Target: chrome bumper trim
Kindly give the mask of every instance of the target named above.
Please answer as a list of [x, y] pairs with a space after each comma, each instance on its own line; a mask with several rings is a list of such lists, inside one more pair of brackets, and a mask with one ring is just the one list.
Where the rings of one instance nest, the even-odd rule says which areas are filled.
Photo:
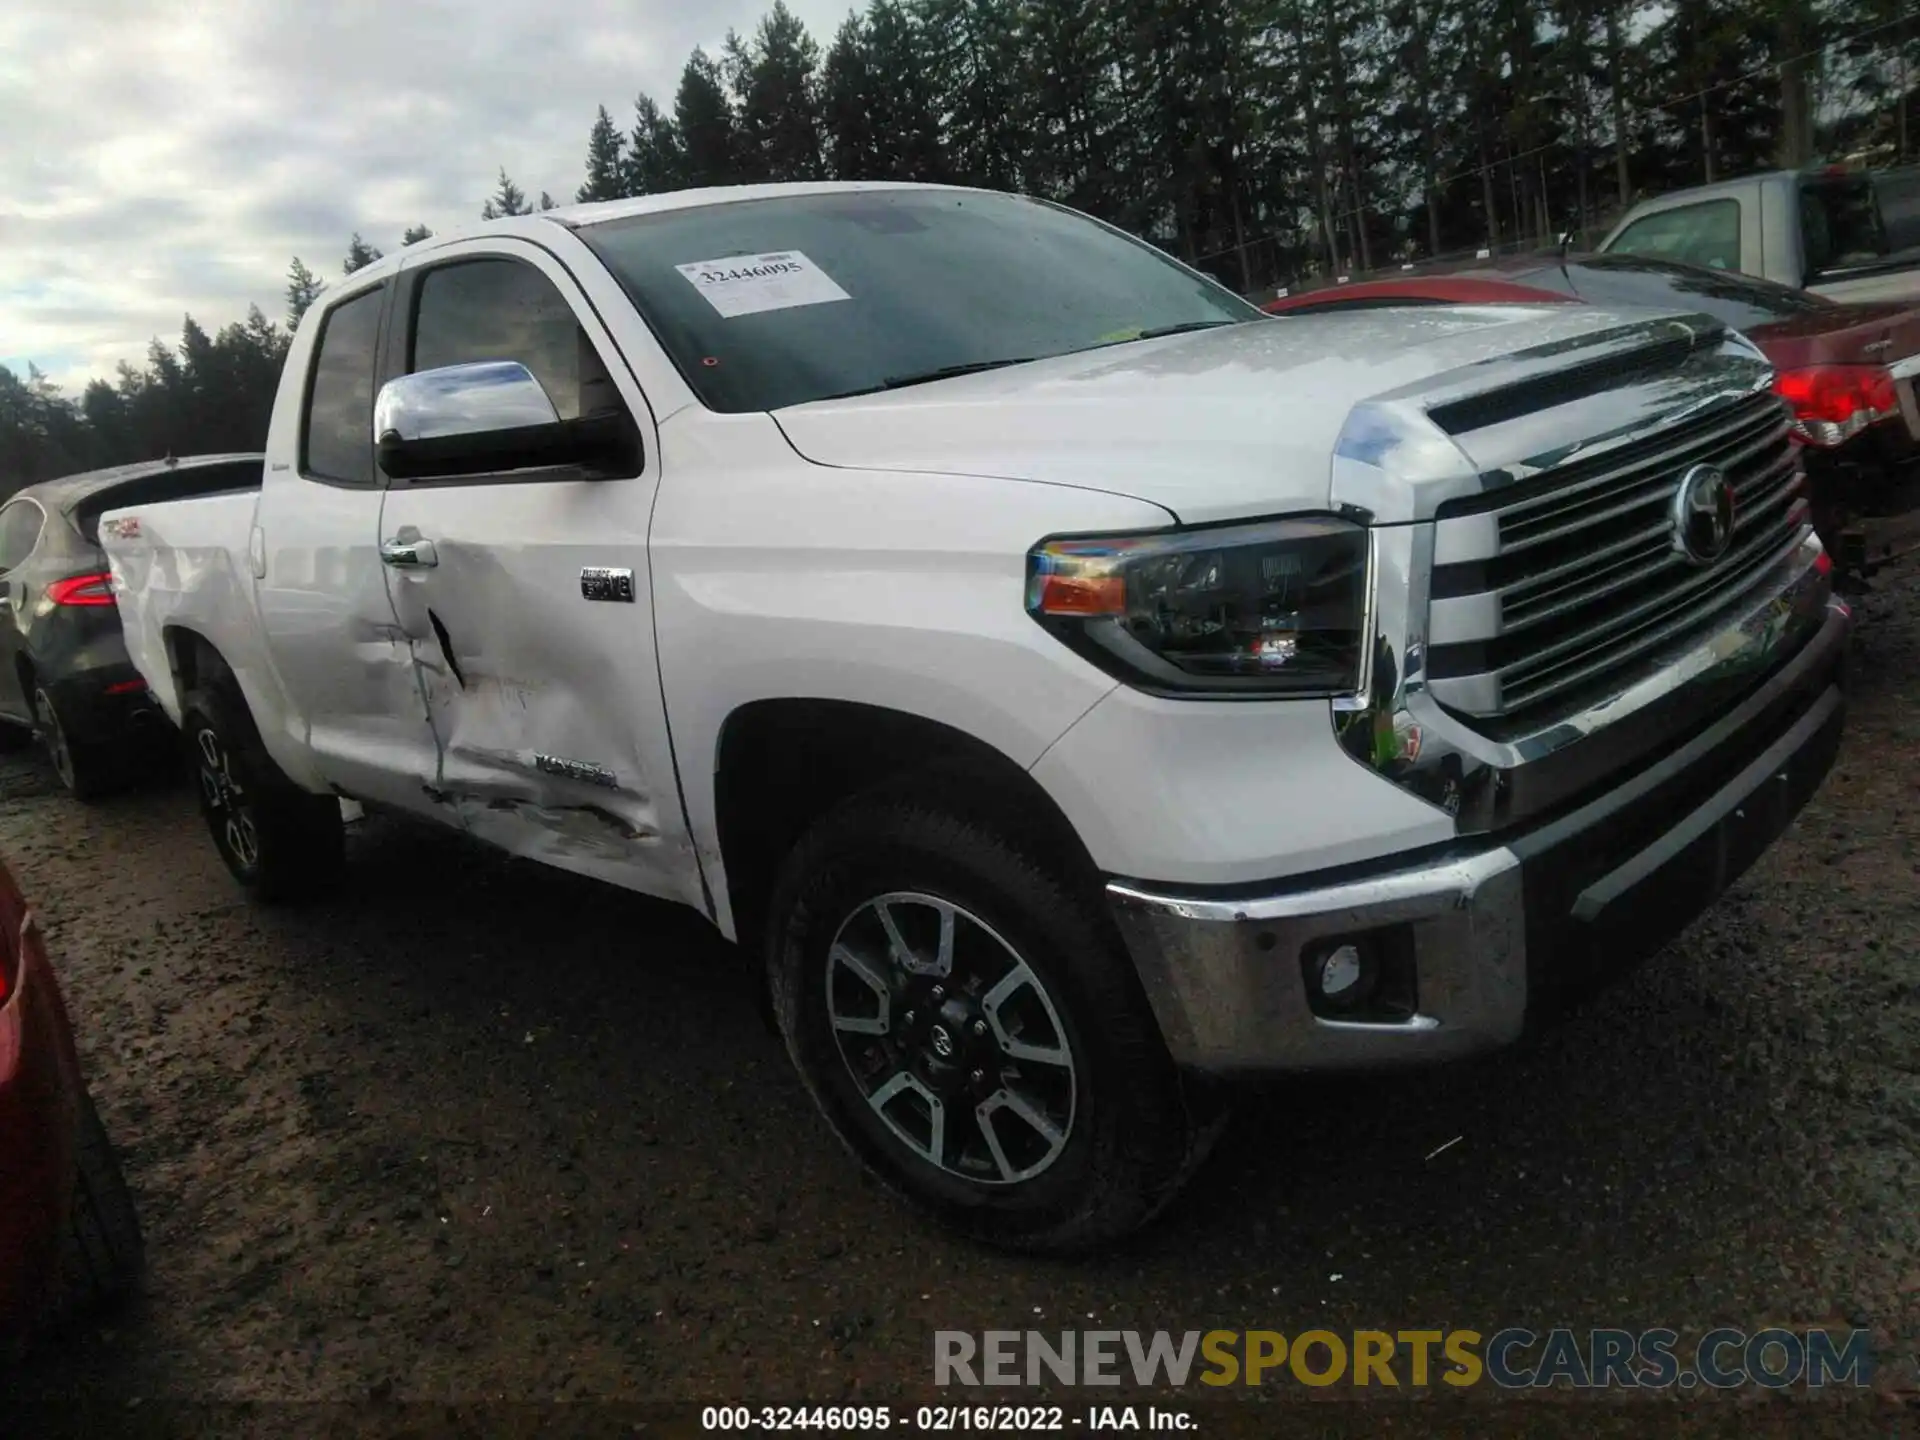
[[[1351, 1069], [1459, 1057], [1511, 1042], [1522, 1033], [1527, 995], [1523, 888], [1518, 860], [1504, 848], [1472, 856], [1305, 891], [1235, 902], [1162, 895], [1117, 882], [1107, 886], [1108, 897], [1170, 1049], [1178, 1062], [1218, 1069]], [[1419, 979], [1420, 1011], [1394, 1024], [1322, 1019], [1311, 1011], [1298, 955], [1316, 938], [1399, 924], [1412, 928]]]

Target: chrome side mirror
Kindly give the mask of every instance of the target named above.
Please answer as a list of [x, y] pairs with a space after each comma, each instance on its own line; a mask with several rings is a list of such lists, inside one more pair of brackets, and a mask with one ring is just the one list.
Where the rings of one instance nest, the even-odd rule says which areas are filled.
[[404, 442], [488, 434], [528, 427], [558, 424], [559, 415], [540, 383], [524, 365], [510, 361], [490, 361], [449, 366], [396, 377], [381, 388], [374, 409], [374, 439], [377, 446], [391, 439]]
[[574, 471], [582, 478], [616, 478], [637, 474], [643, 461], [639, 431], [624, 408], [564, 421], [540, 383], [526, 367], [513, 361], [489, 361], [442, 367], [395, 378], [382, 387], [374, 408], [374, 440], [379, 467], [391, 478], [405, 480], [480, 478], [531, 470]]

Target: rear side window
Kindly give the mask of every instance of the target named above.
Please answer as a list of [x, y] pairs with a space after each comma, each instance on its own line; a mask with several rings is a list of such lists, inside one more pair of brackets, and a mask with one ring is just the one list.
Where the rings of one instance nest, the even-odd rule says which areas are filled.
[[623, 408], [609, 376], [568, 302], [544, 274], [522, 261], [490, 257], [438, 266], [423, 273], [417, 293], [410, 372], [485, 361], [518, 361], [542, 384], [561, 421]]
[[89, 544], [97, 544], [100, 519], [108, 510], [261, 488], [263, 464], [257, 460], [223, 464], [188, 466], [144, 476], [118, 484], [89, 495], [72, 509], [74, 524]]
[[0, 509], [0, 572], [11, 571], [29, 556], [37, 543], [45, 519], [39, 507], [29, 502], [19, 501]]
[[303, 428], [302, 473], [343, 484], [372, 485], [372, 415], [377, 338], [384, 290], [382, 286], [335, 307], [325, 314], [310, 377]]
[[1646, 217], [1628, 226], [1613, 244], [1607, 247], [1607, 253], [1642, 255], [1734, 272], [1740, 269], [1740, 220], [1737, 200], [1721, 199], [1665, 210]]

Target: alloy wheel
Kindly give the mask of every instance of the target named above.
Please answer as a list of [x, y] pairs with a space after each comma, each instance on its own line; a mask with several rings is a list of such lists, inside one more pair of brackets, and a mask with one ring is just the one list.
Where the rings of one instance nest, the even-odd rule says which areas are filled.
[[244, 868], [250, 870], [259, 862], [259, 844], [251, 804], [246, 791], [234, 776], [227, 751], [216, 733], [203, 725], [196, 734], [198, 771], [203, 803], [211, 824], [221, 836], [233, 857]]
[[1075, 1118], [1076, 1074], [1071, 1044], [1052, 997], [1040, 977], [1010, 944], [975, 914], [939, 897], [910, 891], [879, 895], [856, 908], [841, 925], [828, 950], [824, 980], [827, 1015], [842, 1059], [869, 1108], [899, 1141], [944, 1172], [981, 1185], [1010, 1185], [1034, 1179], [1054, 1164], [1066, 1148]]

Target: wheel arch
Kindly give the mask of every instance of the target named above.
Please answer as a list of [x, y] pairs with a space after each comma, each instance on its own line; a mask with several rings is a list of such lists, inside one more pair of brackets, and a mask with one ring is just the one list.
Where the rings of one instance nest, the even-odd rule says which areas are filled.
[[915, 713], [854, 701], [791, 698], [750, 701], [728, 715], [717, 737], [713, 775], [716, 825], [726, 897], [736, 939], [749, 949], [757, 944], [765, 921], [765, 907], [781, 861], [817, 818], [850, 797], [891, 784], [922, 783], [945, 804], [1007, 828], [1066, 863], [1074, 880], [1097, 882], [1099, 872], [1061, 808], [1028, 771], [998, 749], [950, 725]]

